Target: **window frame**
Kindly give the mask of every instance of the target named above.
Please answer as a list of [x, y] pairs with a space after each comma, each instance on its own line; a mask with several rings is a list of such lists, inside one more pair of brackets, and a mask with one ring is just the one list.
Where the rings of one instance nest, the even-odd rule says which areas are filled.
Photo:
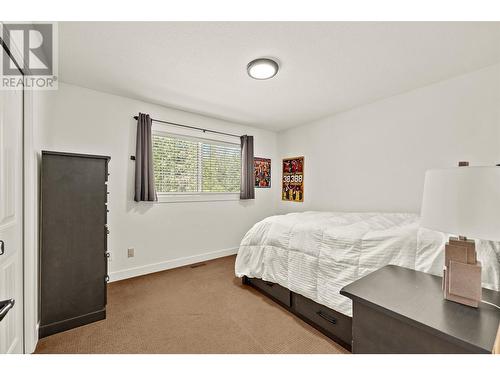
[[[194, 202], [232, 201], [238, 201], [240, 198], [240, 192], [157, 192], [157, 203], [171, 203]], [[204, 133], [201, 138], [198, 131], [177, 128], [177, 127], [160, 124], [153, 124], [152, 131], [152, 136], [156, 136], [173, 137], [183, 139], [206, 141], [216, 143], [221, 143], [235, 145], [240, 147], [240, 143], [236, 141], [234, 137], [232, 137], [209, 133], [211, 134]]]

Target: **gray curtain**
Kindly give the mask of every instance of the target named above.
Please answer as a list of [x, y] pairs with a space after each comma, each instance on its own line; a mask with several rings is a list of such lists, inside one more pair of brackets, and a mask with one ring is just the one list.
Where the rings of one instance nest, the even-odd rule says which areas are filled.
[[156, 201], [157, 199], [154, 180], [152, 144], [152, 121], [149, 115], [145, 114], [139, 113], [137, 124], [136, 151], [135, 172], [135, 195], [134, 200], [138, 202], [141, 201]]
[[244, 135], [240, 137], [241, 143], [241, 184], [240, 199], [255, 199], [255, 187], [254, 164], [254, 151], [253, 136]]

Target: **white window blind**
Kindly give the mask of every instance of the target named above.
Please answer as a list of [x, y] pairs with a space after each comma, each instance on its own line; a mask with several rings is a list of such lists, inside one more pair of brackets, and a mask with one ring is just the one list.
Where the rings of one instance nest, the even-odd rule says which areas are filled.
[[240, 145], [205, 139], [160, 133], [153, 133], [153, 159], [156, 189], [158, 193], [183, 193], [187, 194], [208, 193], [238, 193], [240, 189], [241, 159]]

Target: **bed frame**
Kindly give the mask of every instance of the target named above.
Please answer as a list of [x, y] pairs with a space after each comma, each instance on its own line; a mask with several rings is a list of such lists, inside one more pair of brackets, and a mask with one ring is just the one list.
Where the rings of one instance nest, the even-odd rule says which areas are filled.
[[352, 318], [302, 296], [287, 289], [278, 284], [265, 281], [261, 279], [243, 276], [242, 281], [243, 285], [249, 285], [270, 298], [289, 311], [327, 336], [346, 349], [351, 351], [352, 337]]

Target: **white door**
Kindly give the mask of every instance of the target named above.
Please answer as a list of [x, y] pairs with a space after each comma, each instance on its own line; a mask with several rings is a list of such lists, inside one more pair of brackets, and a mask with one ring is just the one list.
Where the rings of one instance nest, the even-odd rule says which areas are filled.
[[11, 309], [9, 302], [0, 303], [0, 317], [7, 312], [0, 322], [0, 353], [23, 353], [23, 236], [23, 125], [23, 90], [13, 91], [0, 90], [0, 241], [0, 301], [16, 301]]

